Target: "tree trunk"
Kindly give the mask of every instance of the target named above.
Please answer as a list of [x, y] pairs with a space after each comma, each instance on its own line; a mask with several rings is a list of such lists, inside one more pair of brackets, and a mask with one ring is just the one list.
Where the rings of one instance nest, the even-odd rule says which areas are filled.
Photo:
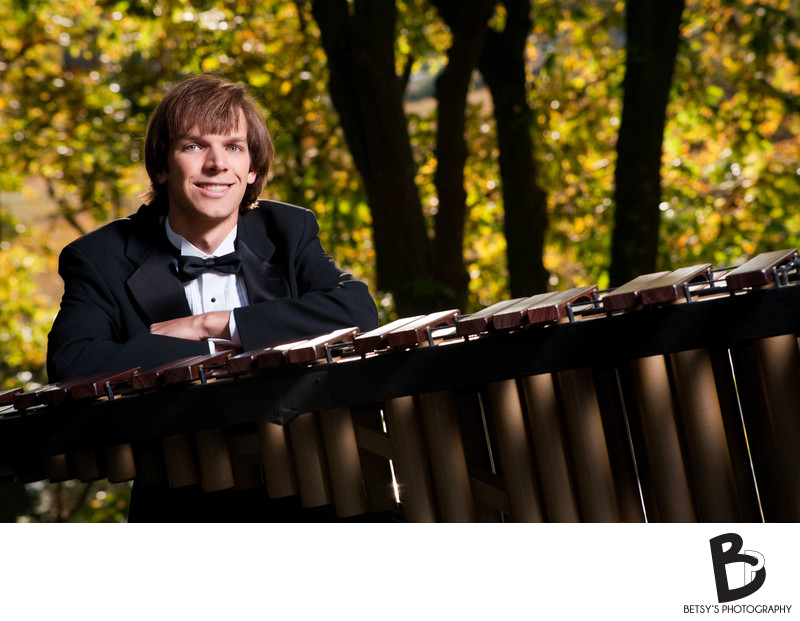
[[312, 13], [320, 29], [322, 44], [328, 59], [330, 96], [337, 111], [351, 153], [363, 180], [372, 215], [378, 289], [393, 293], [398, 313], [405, 316], [436, 310], [440, 303], [436, 293], [438, 289], [433, 281], [432, 247], [427, 233], [415, 177], [415, 168], [403, 104], [404, 81], [395, 73], [394, 34], [396, 11], [394, 0], [356, 0], [352, 5], [345, 0], [313, 0]]
[[435, 272], [440, 282], [444, 285], [452, 306], [463, 309], [467, 302], [469, 279], [465, 268], [463, 243], [467, 206], [467, 197], [464, 185], [464, 171], [468, 152], [465, 138], [467, 94], [488, 29], [488, 25], [496, 0], [431, 0], [452, 32], [452, 44], [448, 51], [448, 63], [436, 81], [437, 115], [437, 138], [436, 149], [437, 167], [434, 178], [439, 200], [435, 231]]
[[502, 181], [504, 212], [504, 232], [507, 244], [507, 257], [511, 297], [523, 297], [546, 291], [548, 274], [543, 264], [544, 238], [547, 226], [547, 195], [536, 183], [537, 169], [532, 138], [533, 113], [527, 104], [524, 56], [527, 37], [531, 29], [530, 0], [506, 0], [507, 21], [503, 32], [490, 31], [480, 57], [479, 68], [492, 94], [499, 146], [499, 162]]
[[620, 285], [639, 275], [655, 271], [659, 239], [662, 145], [666, 114], [679, 39], [684, 0], [628, 0], [626, 7], [627, 52], [622, 117], [617, 145], [618, 159], [615, 174], [615, 226], [613, 234], [610, 273], [611, 285]]

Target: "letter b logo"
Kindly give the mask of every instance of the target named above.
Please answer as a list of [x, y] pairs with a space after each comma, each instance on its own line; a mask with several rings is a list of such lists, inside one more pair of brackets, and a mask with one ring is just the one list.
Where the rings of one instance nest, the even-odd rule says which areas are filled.
[[[709, 539], [719, 604], [744, 598], [754, 593], [763, 585], [766, 575], [766, 570], [764, 566], [764, 558], [760, 553], [747, 550], [745, 554], [740, 553], [744, 542], [741, 537], [733, 532]], [[739, 580], [734, 580], [734, 584], [740, 583], [742, 585], [732, 587], [727, 566], [734, 564], [742, 564], [740, 568], [741, 572]], [[730, 544], [730, 548], [724, 551], [724, 544]]]

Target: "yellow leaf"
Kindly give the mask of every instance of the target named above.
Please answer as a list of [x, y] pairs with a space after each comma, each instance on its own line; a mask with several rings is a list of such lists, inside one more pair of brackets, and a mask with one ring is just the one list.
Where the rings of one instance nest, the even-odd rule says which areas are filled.
[[214, 57], [208, 57], [202, 60], [201, 66], [204, 71], [214, 71], [220, 67], [220, 62], [218, 58]]

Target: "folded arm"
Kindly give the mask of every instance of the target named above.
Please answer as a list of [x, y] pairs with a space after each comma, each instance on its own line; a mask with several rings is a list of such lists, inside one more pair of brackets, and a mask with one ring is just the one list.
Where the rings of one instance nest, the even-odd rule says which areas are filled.
[[318, 237], [319, 227], [311, 211], [305, 210], [302, 233], [291, 250], [286, 252], [286, 270], [291, 273], [289, 295], [235, 309], [234, 314], [243, 349], [248, 350], [307, 337], [321, 335], [344, 327], [354, 327], [367, 331], [377, 327], [378, 321], [376, 305], [366, 285], [339, 268], [323, 248]]
[[150, 326], [150, 333], [196, 341], [214, 338], [223, 339], [231, 339], [229, 326], [230, 322], [231, 311], [214, 311], [191, 316], [183, 317], [155, 323]]
[[144, 323], [132, 324], [124, 318], [117, 290], [101, 276], [93, 261], [88, 259], [77, 246], [68, 246], [61, 255], [58, 269], [65, 287], [60, 310], [48, 337], [47, 368], [49, 381], [53, 382], [75, 377], [82, 377], [101, 371], [120, 371], [138, 367], [149, 368], [173, 360], [209, 352], [208, 343], [183, 339], [163, 334], [151, 334]]

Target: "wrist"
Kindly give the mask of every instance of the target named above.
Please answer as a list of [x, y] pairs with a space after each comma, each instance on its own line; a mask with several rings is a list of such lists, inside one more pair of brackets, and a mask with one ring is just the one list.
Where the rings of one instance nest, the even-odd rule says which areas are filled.
[[203, 330], [206, 339], [213, 338], [230, 339], [230, 334], [229, 325], [230, 321], [231, 311], [214, 311], [203, 314]]

